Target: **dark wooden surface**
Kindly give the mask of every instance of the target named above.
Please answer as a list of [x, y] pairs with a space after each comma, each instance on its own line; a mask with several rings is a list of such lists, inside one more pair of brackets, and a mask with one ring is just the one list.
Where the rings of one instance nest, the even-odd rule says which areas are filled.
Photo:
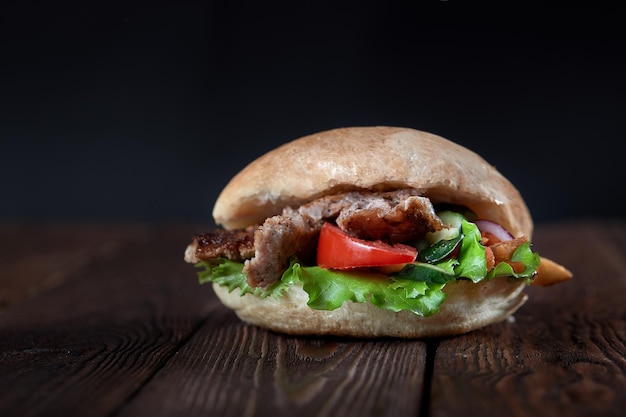
[[59, 225], [7, 224], [0, 226], [0, 416], [324, 416], [626, 416], [626, 271], [624, 267], [626, 222], [606, 219], [573, 221], [536, 226], [534, 249], [568, 266], [576, 275], [570, 282], [547, 288], [528, 287], [529, 300], [510, 322], [499, 323], [466, 335], [421, 341], [301, 337], [279, 335], [243, 324], [217, 301], [209, 286], [198, 286], [193, 268], [182, 261], [183, 249], [197, 228], [187, 225], [118, 225], [72, 224]]

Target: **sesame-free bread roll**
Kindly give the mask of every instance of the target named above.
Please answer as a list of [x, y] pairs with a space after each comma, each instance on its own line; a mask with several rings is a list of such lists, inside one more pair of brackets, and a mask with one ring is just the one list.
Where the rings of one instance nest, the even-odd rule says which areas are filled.
[[[267, 218], [280, 214], [287, 207], [296, 208], [324, 196], [354, 191], [389, 191], [405, 189], [418, 190], [420, 196], [428, 197], [433, 204], [448, 203], [467, 207], [479, 217], [500, 224], [514, 236], [531, 238], [533, 225], [530, 213], [518, 190], [491, 165], [477, 154], [460, 145], [439, 136], [414, 129], [382, 126], [341, 128], [314, 134], [289, 142], [267, 153], [250, 163], [231, 180], [219, 195], [213, 210], [214, 221], [225, 229], [230, 230], [262, 225]], [[407, 311], [395, 312], [379, 308], [368, 302], [358, 303], [347, 301], [335, 310], [316, 310], [307, 306], [308, 294], [299, 286], [293, 285], [282, 296], [261, 298], [249, 293], [242, 297], [239, 289], [232, 290], [213, 284], [215, 292], [225, 306], [233, 310], [242, 321], [278, 332], [302, 335], [338, 335], [342, 336], [418, 338], [462, 334], [508, 318], [526, 301], [523, 280], [513, 281], [503, 277], [474, 283], [468, 279], [445, 284], [446, 299], [436, 314], [426, 317]], [[545, 283], [557, 282], [551, 276], [553, 261], [548, 261]], [[571, 274], [563, 268], [559, 280], [567, 279]]]

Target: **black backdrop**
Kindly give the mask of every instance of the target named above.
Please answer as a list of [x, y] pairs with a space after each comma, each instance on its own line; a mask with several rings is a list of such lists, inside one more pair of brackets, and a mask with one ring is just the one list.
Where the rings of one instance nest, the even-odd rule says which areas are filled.
[[537, 223], [586, 216], [623, 216], [624, 185], [623, 152], [626, 81], [625, 38], [617, 5], [541, 7], [530, 10], [506, 6], [483, 8], [456, 1], [436, 1], [417, 8], [412, 1], [306, 2], [116, 1], [17, 1], [0, 7], [0, 220], [9, 221], [86, 219], [208, 222], [215, 196], [231, 176], [253, 158], [285, 141], [316, 131], [351, 125], [396, 125], [422, 129], [445, 136], [479, 152], [515, 183], [527, 200]]

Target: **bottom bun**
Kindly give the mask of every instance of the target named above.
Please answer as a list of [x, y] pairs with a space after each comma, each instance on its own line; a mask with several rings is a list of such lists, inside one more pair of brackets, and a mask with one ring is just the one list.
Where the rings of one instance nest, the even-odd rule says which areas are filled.
[[262, 299], [249, 293], [241, 297], [239, 289], [229, 292], [227, 288], [213, 283], [214, 291], [225, 306], [233, 310], [242, 321], [277, 332], [295, 335], [330, 335], [368, 338], [379, 337], [420, 338], [455, 335], [465, 333], [508, 318], [526, 301], [527, 297], [523, 292], [525, 286], [523, 282], [513, 283], [504, 277], [475, 284], [469, 281], [458, 281], [445, 285], [444, 290], [447, 296], [438, 313], [428, 317], [423, 317], [408, 311], [394, 312], [379, 308], [370, 303], [360, 303], [346, 302], [340, 308], [330, 311], [313, 309], [307, 306], [308, 295], [301, 287], [293, 286], [278, 299], [270, 297]]

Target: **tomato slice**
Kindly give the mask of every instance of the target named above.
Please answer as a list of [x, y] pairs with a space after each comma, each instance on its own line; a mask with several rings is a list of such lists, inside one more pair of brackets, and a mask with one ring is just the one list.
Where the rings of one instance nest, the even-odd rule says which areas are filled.
[[389, 244], [379, 240], [375, 241], [363, 240], [352, 236], [330, 223], [324, 223], [320, 233], [317, 254], [317, 264], [321, 267], [329, 269], [347, 269], [365, 267], [376, 267], [409, 263], [415, 261], [417, 254], [417, 249], [411, 246], [400, 244]]

